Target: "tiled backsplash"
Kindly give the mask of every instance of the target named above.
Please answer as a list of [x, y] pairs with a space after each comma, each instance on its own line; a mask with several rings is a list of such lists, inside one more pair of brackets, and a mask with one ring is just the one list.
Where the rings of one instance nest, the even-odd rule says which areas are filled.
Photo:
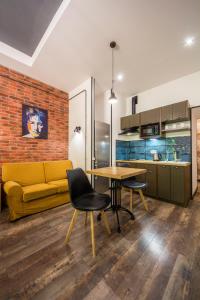
[[151, 160], [152, 158], [151, 150], [155, 150], [162, 155], [162, 160], [166, 160], [173, 161], [175, 157], [175, 151], [176, 153], [176, 157], [182, 161], [191, 161], [191, 136], [182, 136], [178, 137], [173, 137], [153, 139], [143, 140], [124, 141], [116, 140], [116, 160], [142, 159]]

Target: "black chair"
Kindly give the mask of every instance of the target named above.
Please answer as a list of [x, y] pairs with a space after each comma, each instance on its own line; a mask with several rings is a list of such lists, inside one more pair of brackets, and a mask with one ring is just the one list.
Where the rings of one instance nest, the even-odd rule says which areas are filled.
[[109, 195], [102, 194], [95, 192], [90, 183], [87, 176], [81, 168], [78, 168], [73, 170], [67, 170], [67, 175], [69, 187], [69, 191], [72, 205], [75, 209], [69, 226], [65, 241], [65, 243], [68, 243], [79, 212], [82, 211], [86, 212], [86, 224], [87, 222], [87, 215], [89, 212], [90, 218], [91, 230], [92, 252], [94, 258], [96, 254], [95, 248], [94, 225], [94, 211], [100, 211], [103, 220], [107, 231], [109, 234], [111, 233], [109, 225], [106, 214], [103, 210], [110, 205], [111, 200]]
[[147, 185], [146, 183], [138, 182], [136, 181], [135, 177], [132, 177], [132, 178], [125, 180], [122, 183], [122, 187], [126, 189], [129, 189], [130, 193], [130, 210], [132, 213], [133, 209], [133, 191], [138, 192], [140, 196], [140, 198], [147, 212], [148, 211], [149, 211], [147, 202], [146, 201], [143, 194], [143, 189], [145, 189]]

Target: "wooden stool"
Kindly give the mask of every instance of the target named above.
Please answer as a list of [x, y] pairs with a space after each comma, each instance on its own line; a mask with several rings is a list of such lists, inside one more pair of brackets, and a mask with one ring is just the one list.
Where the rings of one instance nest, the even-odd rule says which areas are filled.
[[122, 186], [124, 188], [128, 189], [130, 192], [130, 211], [134, 210], [133, 209], [133, 191], [138, 192], [140, 196], [140, 198], [144, 206], [146, 211], [149, 211], [147, 202], [146, 201], [143, 194], [143, 190], [146, 186], [146, 183], [143, 183], [132, 180], [126, 180], [128, 181], [123, 181]]

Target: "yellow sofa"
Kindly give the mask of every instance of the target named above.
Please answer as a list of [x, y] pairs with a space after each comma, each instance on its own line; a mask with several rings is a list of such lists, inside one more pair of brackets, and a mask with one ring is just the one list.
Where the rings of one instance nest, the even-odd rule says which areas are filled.
[[66, 176], [66, 170], [73, 168], [71, 160], [62, 160], [60, 161], [30, 162], [26, 163], [4, 163], [2, 166], [2, 180], [4, 184], [4, 190], [6, 194], [7, 203], [9, 208], [9, 216], [11, 221], [15, 220], [21, 217], [43, 211], [44, 210], [61, 205], [65, 203], [69, 202], [68, 182]]

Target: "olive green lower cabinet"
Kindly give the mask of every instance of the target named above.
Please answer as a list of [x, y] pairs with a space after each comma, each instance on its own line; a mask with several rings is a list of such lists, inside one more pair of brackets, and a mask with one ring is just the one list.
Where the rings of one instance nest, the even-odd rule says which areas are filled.
[[169, 201], [171, 200], [171, 166], [161, 165], [162, 166], [157, 166], [157, 173], [158, 191], [158, 198]]
[[155, 165], [146, 164], [144, 168], [147, 169], [146, 178], [147, 188], [146, 186], [145, 194], [151, 197], [157, 197], [157, 166]]
[[[166, 201], [179, 205], [186, 207], [188, 203], [191, 198], [191, 166], [173, 166], [161, 165], [157, 165], [157, 175], [156, 173], [157, 186], [156, 184], [157, 191], [154, 191], [154, 194], [156, 194], [158, 199]], [[148, 195], [156, 198], [153, 193], [149, 194], [145, 192], [147, 196]], [[147, 184], [151, 184], [147, 178]], [[152, 189], [153, 191], [155, 184], [153, 184]]]
[[120, 164], [122, 163], [117, 163], [118, 166], [124, 166], [129, 167], [146, 169], [148, 173], [136, 176], [136, 180], [140, 182], [147, 182], [147, 187], [144, 191], [144, 194], [148, 196], [169, 202], [186, 207], [188, 203], [191, 198], [191, 165], [183, 166], [173, 166], [165, 164], [161, 165], [160, 163], [158, 165], [154, 163], [148, 163], [130, 162], [125, 165]]
[[147, 186], [144, 191], [143, 191], [145, 195], [147, 195], [151, 197], [156, 197], [157, 195], [157, 177], [156, 173], [157, 173], [156, 167], [155, 165], [147, 164], [129, 163], [129, 166], [127, 167], [139, 168], [148, 170], [147, 171], [147, 173], [136, 176], [136, 180], [139, 182], [146, 182], [147, 184]]
[[191, 198], [191, 167], [189, 166], [166, 166], [162, 165], [164, 166], [157, 166], [158, 170], [158, 198], [186, 207], [188, 203]]
[[186, 207], [188, 203], [191, 198], [191, 170], [190, 166], [185, 167], [177, 166], [172, 166], [171, 169], [171, 198], [172, 202], [182, 205]]

